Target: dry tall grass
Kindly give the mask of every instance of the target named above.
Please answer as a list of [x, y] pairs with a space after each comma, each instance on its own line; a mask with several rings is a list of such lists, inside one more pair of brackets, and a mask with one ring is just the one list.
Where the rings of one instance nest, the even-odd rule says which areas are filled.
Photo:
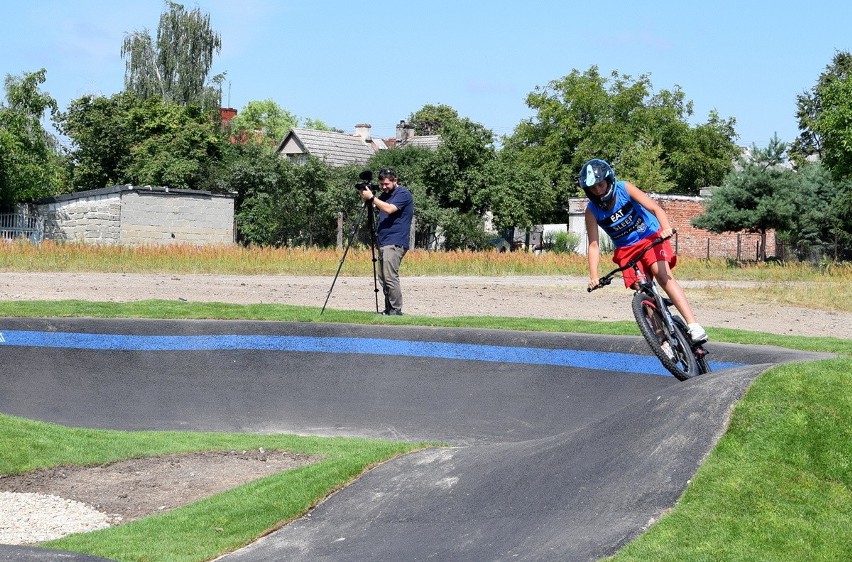
[[[25, 242], [14, 242], [0, 246], [0, 271], [216, 274], [221, 275], [278, 275], [333, 276], [340, 266], [344, 251], [334, 249], [180, 245], [131, 247], [48, 242], [35, 245]], [[852, 312], [852, 264], [825, 264], [818, 266], [799, 263], [739, 263], [718, 259], [708, 260], [680, 257], [676, 271], [680, 280], [728, 281], [748, 281], [746, 286], [718, 286], [694, 289], [728, 301], [794, 305], [823, 310]], [[404, 257], [403, 276], [475, 276], [542, 275], [587, 276], [585, 256], [570, 254], [511, 252], [434, 252], [413, 249]], [[340, 274], [348, 276], [372, 276], [373, 259], [369, 248], [352, 247], [346, 255]], [[601, 272], [608, 270], [612, 264], [603, 259]]]
[[[37, 245], [20, 241], [3, 245], [0, 249], [0, 270], [53, 272], [70, 271], [155, 273], [242, 274], [330, 275], [337, 271], [343, 257], [343, 251], [334, 249], [175, 245], [121, 246], [96, 245], [76, 242], [62, 243], [47, 241]], [[412, 250], [406, 256], [403, 263], [405, 274], [413, 276], [457, 275], [480, 276], [530, 275], [586, 275], [586, 261], [584, 256], [570, 254], [513, 252], [509, 253], [460, 251], [454, 252], [439, 252]], [[718, 259], [708, 260], [680, 257], [676, 271], [679, 278], [701, 280], [743, 280], [773, 283], [796, 282], [852, 283], [852, 263], [815, 266], [799, 263], [744, 264]], [[372, 256], [369, 248], [351, 247], [342, 266], [346, 275], [372, 275]], [[606, 260], [602, 260], [602, 272], [612, 265]]]

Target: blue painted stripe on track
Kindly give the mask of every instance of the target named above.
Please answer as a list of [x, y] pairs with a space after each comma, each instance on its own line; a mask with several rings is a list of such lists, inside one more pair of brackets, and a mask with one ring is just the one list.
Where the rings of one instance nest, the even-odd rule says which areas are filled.
[[[669, 375], [656, 358], [651, 356], [609, 352], [486, 345], [370, 338], [245, 335], [152, 336], [6, 330], [0, 333], [0, 345], [101, 350], [146, 351], [250, 350], [363, 354], [423, 357], [434, 357], [446, 359], [561, 366], [660, 375]], [[711, 362], [711, 369], [716, 370], [740, 366], [736, 363]]]

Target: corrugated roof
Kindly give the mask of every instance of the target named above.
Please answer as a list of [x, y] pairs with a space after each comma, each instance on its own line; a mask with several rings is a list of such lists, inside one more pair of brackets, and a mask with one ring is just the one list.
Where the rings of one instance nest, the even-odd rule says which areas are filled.
[[[294, 128], [288, 134], [279, 146], [278, 152], [287, 156], [307, 153], [324, 161], [331, 166], [342, 166], [355, 163], [360, 164], [366, 163], [373, 154], [373, 148], [359, 136], [337, 132], [310, 129]], [[305, 150], [297, 152], [286, 147], [293, 144], [292, 139]]]

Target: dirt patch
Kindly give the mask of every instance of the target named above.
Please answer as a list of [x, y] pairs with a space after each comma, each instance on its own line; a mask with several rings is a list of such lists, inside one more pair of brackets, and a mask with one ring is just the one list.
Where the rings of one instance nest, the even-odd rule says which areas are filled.
[[182, 506], [262, 477], [315, 462], [320, 458], [278, 451], [268, 452], [260, 450], [234, 452], [206, 452], [133, 459], [96, 467], [60, 467], [33, 471], [25, 474], [0, 477], [0, 491], [52, 495], [84, 503], [109, 516], [112, 523], [122, 523]]

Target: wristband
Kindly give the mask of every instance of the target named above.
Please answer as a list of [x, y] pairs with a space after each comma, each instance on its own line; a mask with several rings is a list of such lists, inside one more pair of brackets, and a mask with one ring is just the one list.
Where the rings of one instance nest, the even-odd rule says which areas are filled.
[[376, 198], [376, 196], [374, 195], [370, 198], [371, 199], [367, 201], [370, 203], [373, 203]]

